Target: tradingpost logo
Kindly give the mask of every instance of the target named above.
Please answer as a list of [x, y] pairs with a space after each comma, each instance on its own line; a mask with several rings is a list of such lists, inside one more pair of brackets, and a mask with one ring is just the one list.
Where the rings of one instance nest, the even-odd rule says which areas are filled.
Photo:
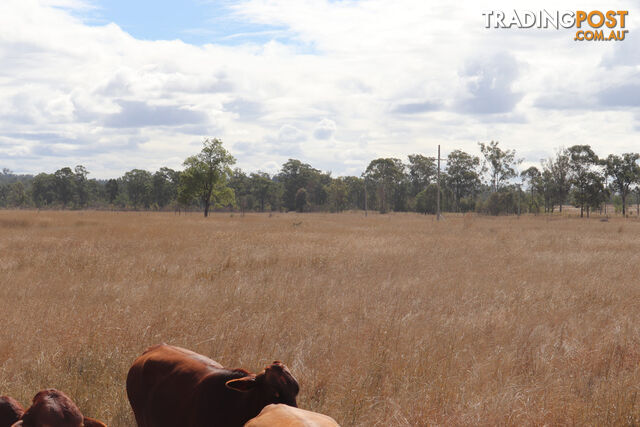
[[623, 41], [628, 32], [625, 28], [626, 24], [626, 19], [629, 14], [627, 10], [616, 10], [602, 11], [598, 10], [588, 11], [550, 11], [546, 10], [532, 11], [521, 11], [505, 12], [496, 10], [482, 13], [485, 20], [485, 28], [510, 29], [514, 28], [523, 29], [576, 29], [574, 41]]

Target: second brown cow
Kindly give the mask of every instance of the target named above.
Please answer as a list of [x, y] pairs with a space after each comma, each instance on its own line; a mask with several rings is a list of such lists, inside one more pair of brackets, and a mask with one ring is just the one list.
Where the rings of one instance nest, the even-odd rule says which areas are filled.
[[163, 344], [150, 348], [134, 361], [127, 378], [127, 394], [139, 427], [213, 427], [217, 426], [240, 427], [253, 418], [266, 406], [273, 403], [281, 403], [295, 407], [299, 386], [296, 380], [285, 365], [279, 362], [274, 362], [258, 374], [252, 374], [242, 369], [227, 369], [218, 363], [204, 356], [182, 348]]
[[84, 416], [72, 400], [61, 391], [54, 389], [46, 389], [37, 393], [33, 399], [32, 404], [24, 413], [19, 421], [15, 423], [12, 427], [40, 427], [44, 426], [59, 427], [107, 427], [104, 423]]
[[22, 417], [24, 410], [20, 403], [14, 399], [8, 396], [0, 396], [0, 427], [10, 427]]

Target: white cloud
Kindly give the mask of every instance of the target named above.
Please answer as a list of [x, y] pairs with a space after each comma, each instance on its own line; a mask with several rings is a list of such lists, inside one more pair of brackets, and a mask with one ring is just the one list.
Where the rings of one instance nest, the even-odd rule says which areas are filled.
[[[485, 9], [531, 9], [531, 2], [498, 0], [483, 5], [467, 0], [456, 3], [444, 2], [373, 0], [331, 2], [327, 0], [247, 0], [234, 5], [235, 18], [258, 25], [256, 33], [278, 35], [278, 39], [259, 44], [194, 46], [178, 41], [145, 41], [135, 39], [115, 24], [88, 27], [78, 16], [93, 4], [78, 0], [3, 0], [0, 4], [0, 60], [0, 166], [29, 173], [83, 163], [96, 176], [116, 176], [131, 168], [180, 167], [183, 158], [196, 152], [204, 136], [221, 137], [246, 170], [269, 169], [293, 156], [336, 175], [361, 171], [371, 159], [380, 156], [403, 157], [415, 151], [434, 156], [437, 144], [442, 144], [444, 153], [458, 148], [477, 153], [476, 142], [493, 139], [520, 152], [546, 152], [578, 142], [606, 150], [632, 151], [638, 139], [640, 107], [631, 95], [638, 92], [638, 65], [633, 20], [628, 19], [628, 40], [597, 44], [573, 41], [572, 31], [514, 30], [485, 30], [481, 13]], [[603, 6], [592, 0], [570, 0], [561, 7], [568, 9], [597, 9]], [[616, 7], [634, 13], [632, 0], [617, 3]], [[535, 4], [536, 8], [558, 9], [556, 3]]]
[[316, 125], [313, 134], [316, 139], [322, 140], [326, 140], [331, 139], [334, 135], [336, 131], [336, 123], [332, 120], [324, 118]]
[[303, 132], [295, 127], [287, 124], [285, 124], [279, 129], [278, 134], [278, 140], [285, 142], [299, 142], [305, 139], [305, 136]]

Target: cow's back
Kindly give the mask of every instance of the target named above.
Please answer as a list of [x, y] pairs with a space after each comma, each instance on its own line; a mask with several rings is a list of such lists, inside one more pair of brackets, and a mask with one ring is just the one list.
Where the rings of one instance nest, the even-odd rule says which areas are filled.
[[272, 404], [265, 407], [258, 416], [246, 423], [245, 427], [339, 427], [336, 421], [332, 418], [326, 415], [297, 408], [281, 404]]
[[128, 374], [127, 381], [127, 394], [139, 427], [152, 427], [185, 425], [185, 421], [193, 415], [194, 393], [198, 385], [203, 379], [219, 370], [225, 370], [220, 364], [208, 358], [188, 350], [162, 344], [152, 347], [135, 360]]

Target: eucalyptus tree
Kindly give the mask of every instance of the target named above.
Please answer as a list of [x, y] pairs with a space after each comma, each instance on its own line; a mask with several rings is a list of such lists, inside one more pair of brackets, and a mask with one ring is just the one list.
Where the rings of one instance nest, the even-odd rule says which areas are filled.
[[534, 194], [535, 190], [539, 187], [541, 178], [541, 174], [537, 167], [531, 166], [519, 175], [526, 181], [528, 181], [528, 185], [530, 190], [530, 210], [532, 209], [535, 203]]
[[272, 179], [268, 173], [259, 171], [250, 174], [250, 187], [253, 196], [259, 205], [261, 213], [265, 211], [265, 207], [268, 203], [272, 210], [280, 204], [281, 192], [281, 186]]
[[285, 206], [287, 210], [299, 210], [300, 205], [297, 199], [303, 197], [298, 195], [298, 190], [305, 188], [303, 209], [311, 202], [317, 205], [323, 204], [326, 200], [326, 193], [324, 189], [325, 185], [329, 184], [330, 180], [329, 174], [325, 174], [307, 164], [295, 159], [289, 159], [282, 167], [280, 172], [276, 177], [277, 181], [281, 183], [284, 189], [283, 200]]
[[454, 150], [447, 156], [446, 177], [446, 181], [453, 194], [454, 202], [456, 211], [460, 209], [460, 202], [462, 198], [472, 195], [479, 187], [481, 183], [480, 178], [480, 160], [477, 156], [473, 156], [461, 150]]
[[126, 172], [122, 178], [123, 185], [129, 200], [135, 209], [138, 209], [142, 207], [147, 208], [151, 205], [152, 197], [152, 174], [146, 170], [138, 169], [133, 169], [133, 170]]
[[543, 164], [543, 176], [545, 171], [549, 171], [554, 183], [552, 187], [553, 193], [551, 202], [559, 205], [559, 211], [562, 212], [562, 208], [567, 199], [567, 197], [571, 188], [571, 181], [570, 176], [571, 172], [570, 161], [570, 156], [567, 149], [561, 148], [556, 153], [555, 157], [547, 159]]
[[575, 145], [567, 149], [569, 157], [569, 165], [571, 173], [570, 180], [574, 190], [573, 194], [575, 203], [580, 207], [580, 216], [583, 217], [585, 207], [588, 207], [589, 203], [593, 198], [592, 192], [600, 189], [596, 181], [600, 178], [592, 169], [600, 163], [598, 157], [589, 145]]
[[407, 166], [409, 179], [411, 183], [411, 196], [414, 196], [426, 188], [435, 178], [437, 174], [437, 170], [436, 159], [433, 157], [427, 157], [420, 154], [413, 154], [408, 156], [409, 162]]
[[516, 150], [502, 150], [499, 146], [499, 141], [492, 141], [486, 144], [479, 142], [480, 150], [484, 157], [484, 167], [488, 167], [490, 178], [490, 185], [493, 192], [497, 191], [511, 179], [517, 177], [516, 169], [521, 160], [516, 159]]
[[75, 175], [71, 168], [65, 167], [58, 170], [54, 173], [54, 182], [57, 198], [65, 208], [73, 201], [75, 189]]
[[176, 199], [179, 185], [180, 176], [180, 172], [167, 167], [162, 167], [153, 174], [151, 182], [152, 199], [159, 209], [168, 205]]
[[614, 191], [618, 192], [622, 200], [622, 215], [626, 216], [626, 205], [627, 197], [631, 190], [631, 186], [640, 180], [640, 168], [637, 163], [640, 158], [640, 154], [636, 153], [625, 153], [621, 156], [610, 154], [603, 162], [606, 174], [613, 178], [611, 185]]
[[332, 180], [331, 184], [327, 187], [328, 198], [331, 210], [333, 210], [337, 213], [343, 211], [347, 208], [349, 199], [349, 190], [346, 179], [343, 177], [339, 177]]
[[366, 179], [376, 184], [377, 189], [380, 194], [380, 204], [379, 209], [381, 213], [386, 213], [389, 209], [389, 204], [388, 200], [397, 186], [401, 185], [405, 177], [404, 170], [404, 166], [400, 160], [396, 158], [378, 158], [370, 162], [365, 172]]
[[196, 198], [201, 204], [204, 210], [204, 217], [208, 216], [211, 205], [219, 204], [224, 205], [232, 202], [234, 197], [233, 191], [226, 185], [232, 173], [230, 166], [235, 163], [235, 159], [223, 146], [222, 141], [216, 138], [211, 139], [207, 138], [203, 142], [203, 148], [199, 154], [189, 157], [183, 163], [185, 168], [180, 177], [180, 200], [184, 202]]

